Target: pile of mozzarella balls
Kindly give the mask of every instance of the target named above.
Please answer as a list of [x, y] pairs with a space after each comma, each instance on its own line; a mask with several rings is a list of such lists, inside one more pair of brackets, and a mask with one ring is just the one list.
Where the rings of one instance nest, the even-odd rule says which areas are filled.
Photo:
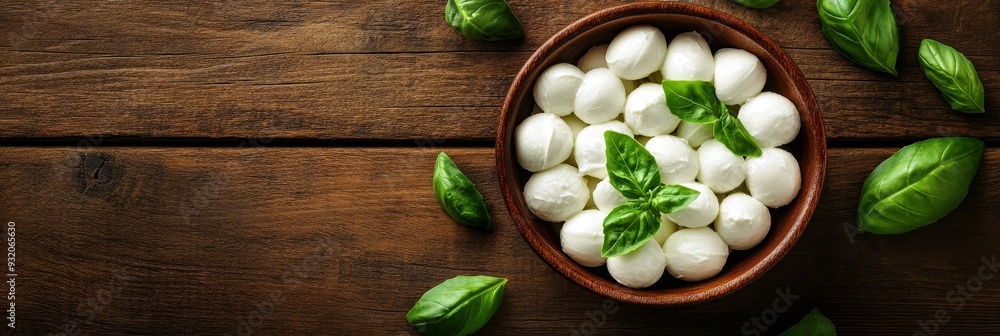
[[[765, 67], [755, 55], [740, 49], [723, 48], [713, 54], [703, 36], [693, 32], [679, 34], [668, 43], [663, 32], [647, 24], [626, 28], [608, 44], [592, 47], [575, 65], [564, 63], [553, 65], [540, 74], [533, 89], [535, 111], [515, 128], [515, 153], [520, 166], [533, 173], [522, 190], [531, 213], [558, 226], [563, 251], [581, 266], [596, 267], [606, 265], [611, 276], [624, 286], [643, 289], [659, 281], [665, 270], [681, 281], [701, 281], [720, 273], [731, 250], [748, 250], [762, 241], [771, 227], [770, 208], [788, 205], [800, 190], [800, 169], [794, 156], [779, 147], [795, 139], [801, 126], [797, 109], [787, 98], [772, 92], [762, 92], [767, 77]], [[603, 134], [609, 130], [635, 137], [655, 157], [664, 184], [678, 184], [699, 191], [701, 195], [685, 209], [663, 216], [660, 230], [644, 245], [625, 255], [602, 258], [603, 220], [612, 209], [628, 200], [609, 183]], [[660, 82], [664, 79], [713, 81], [719, 99], [729, 106], [739, 106], [738, 117], [763, 149], [761, 157], [740, 157], [713, 138], [712, 126], [683, 122], [669, 111]]]

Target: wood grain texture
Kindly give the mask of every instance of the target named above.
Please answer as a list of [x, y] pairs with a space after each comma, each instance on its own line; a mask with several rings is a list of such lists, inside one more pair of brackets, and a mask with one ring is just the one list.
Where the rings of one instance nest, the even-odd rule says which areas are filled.
[[[522, 42], [488, 43], [464, 40], [443, 22], [443, 4], [432, 1], [296, 1], [228, 0], [205, 2], [174, 0], [151, 3], [135, 0], [93, 3], [29, 0], [0, 3], [0, 131], [0, 138], [64, 138], [99, 134], [111, 136], [209, 138], [265, 136], [279, 138], [348, 140], [378, 138], [399, 140], [454, 139], [489, 141], [495, 137], [495, 120], [512, 77], [534, 49], [561, 28], [587, 14], [623, 2], [607, 0], [567, 3], [554, 1], [511, 1], [511, 6], [524, 23], [528, 35]], [[947, 2], [920, 0], [893, 1], [902, 35], [898, 79], [854, 65], [833, 51], [821, 34], [813, 0], [786, 0], [767, 10], [746, 9], [726, 0], [691, 1], [729, 12], [749, 22], [780, 44], [804, 71], [820, 103], [831, 141], [855, 141], [908, 139], [961, 134], [994, 140], [1000, 123], [1000, 79], [1000, 34], [991, 33], [1000, 25], [1000, 4], [996, 0]], [[916, 53], [921, 38], [934, 38], [965, 53], [976, 66], [987, 90], [986, 115], [967, 115], [951, 111], [919, 69]]]
[[[500, 200], [492, 149], [450, 148], [446, 150], [483, 193], [497, 225], [491, 233], [473, 230], [450, 221], [436, 203], [430, 183], [436, 148], [99, 148], [85, 149], [0, 147], [1, 220], [16, 221], [20, 270], [18, 280], [18, 330], [23, 334], [44, 334], [74, 327], [83, 334], [173, 334], [346, 335], [350, 334], [413, 335], [403, 316], [423, 292], [446, 278], [462, 274], [486, 274], [510, 278], [502, 307], [480, 335], [564, 335], [594, 329], [596, 335], [640, 334], [739, 335], [744, 324], [765, 313], [785, 289], [797, 297], [787, 311], [778, 314], [765, 335], [786, 328], [816, 306], [846, 335], [913, 335], [940, 308], [948, 309], [950, 321], [940, 328], [943, 335], [988, 335], [1000, 330], [1000, 276], [987, 280], [960, 308], [947, 300], [949, 292], [977, 275], [982, 259], [997, 255], [998, 216], [994, 205], [1000, 194], [1000, 149], [989, 149], [966, 202], [940, 222], [901, 236], [851, 235], [857, 201], [864, 177], [896, 149], [832, 149], [823, 199], [802, 239], [776, 267], [747, 287], [722, 299], [693, 307], [661, 309], [614, 304], [589, 293], [554, 273], [529, 249], [515, 229]], [[598, 313], [606, 303], [613, 314]]]

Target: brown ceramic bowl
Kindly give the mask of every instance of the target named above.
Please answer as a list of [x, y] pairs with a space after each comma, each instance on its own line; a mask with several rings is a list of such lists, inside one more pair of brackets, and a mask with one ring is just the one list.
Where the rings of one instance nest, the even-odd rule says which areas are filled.
[[[826, 142], [819, 107], [801, 71], [778, 45], [755, 28], [733, 16], [711, 8], [680, 2], [649, 2], [623, 5], [599, 11], [571, 24], [544, 43], [528, 60], [518, 73], [506, 97], [499, 120], [496, 149], [499, 184], [508, 209], [524, 239], [545, 262], [562, 275], [594, 293], [622, 302], [646, 305], [672, 306], [705, 302], [732, 293], [760, 276], [775, 265], [792, 247], [804, 231], [819, 200], [826, 169]], [[607, 272], [605, 267], [587, 268], [579, 265], [562, 252], [558, 234], [550, 224], [539, 219], [528, 211], [522, 192], [530, 173], [520, 167], [514, 158], [512, 140], [515, 127], [531, 113], [533, 106], [532, 87], [538, 75], [550, 66], [562, 62], [574, 64], [592, 46], [610, 42], [618, 32], [636, 24], [650, 24], [663, 30], [669, 40], [677, 33], [695, 31], [703, 33], [713, 50], [725, 47], [741, 48], [754, 54], [764, 63], [769, 75], [764, 90], [779, 93], [792, 101], [800, 113], [803, 126], [796, 140], [785, 146], [799, 161], [802, 172], [802, 190], [791, 204], [772, 211], [772, 227], [764, 241], [750, 251], [733, 251], [720, 275], [703, 281], [690, 283], [674, 279], [667, 272], [655, 286], [643, 289], [633, 289], [618, 284]]]

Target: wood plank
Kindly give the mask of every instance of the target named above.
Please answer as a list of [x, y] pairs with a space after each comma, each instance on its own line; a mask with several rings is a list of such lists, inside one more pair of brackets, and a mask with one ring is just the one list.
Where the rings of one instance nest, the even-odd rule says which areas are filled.
[[[390, 139], [399, 140], [456, 139], [488, 141], [494, 138], [499, 107], [516, 71], [536, 47], [561, 28], [588, 13], [622, 2], [601, 0], [569, 5], [555, 1], [510, 1], [529, 33], [524, 41], [497, 43], [470, 42], [457, 35], [442, 21], [443, 4], [433, 2], [367, 1], [363, 6], [351, 1], [162, 1], [154, 5], [135, 0], [91, 4], [38, 0], [0, 4], [0, 67], [0, 138], [57, 138], [85, 136], [231, 138], [262, 136], [279, 138], [351, 140], [356, 139]], [[1000, 35], [978, 33], [995, 29], [1000, 23], [993, 1], [935, 2], [920, 0], [894, 1], [902, 36], [899, 79], [859, 68], [833, 51], [820, 33], [813, 0], [786, 0], [769, 10], [752, 10], [724, 0], [693, 1], [723, 10], [749, 21], [782, 45], [807, 75], [820, 102], [831, 140], [864, 141], [960, 134], [993, 139], [1000, 124], [1000, 96], [988, 93], [1000, 91]], [[987, 115], [967, 115], [951, 111], [918, 68], [916, 53], [921, 38], [935, 38], [966, 53], [975, 64], [987, 88]]]
[[16, 222], [18, 267], [17, 290], [18, 330], [24, 334], [49, 334], [74, 328], [81, 334], [163, 333], [170, 334], [413, 334], [403, 316], [420, 294], [443, 279], [462, 274], [488, 274], [510, 278], [503, 304], [481, 335], [544, 335], [596, 331], [596, 335], [660, 333], [708, 335], [740, 333], [752, 317], [766, 314], [782, 289], [798, 296], [788, 311], [778, 314], [769, 331], [785, 329], [814, 307], [820, 308], [845, 335], [914, 334], [940, 307], [948, 310], [950, 321], [940, 328], [946, 334], [987, 334], [1000, 329], [1000, 281], [988, 280], [960, 308], [948, 300], [949, 292], [977, 275], [982, 258], [995, 256], [999, 221], [994, 201], [1000, 197], [1000, 149], [990, 149], [965, 203], [940, 223], [900, 236], [850, 235], [860, 187], [868, 172], [895, 149], [832, 149], [825, 192], [810, 227], [790, 254], [762, 278], [733, 295], [699, 306], [665, 309], [615, 305], [609, 317], [598, 314], [606, 301], [561, 278], [532, 253], [511, 223], [497, 189], [492, 148], [450, 148], [446, 150], [484, 194], [497, 226], [492, 232], [480, 232], [453, 223], [434, 200], [430, 179], [436, 148], [104, 148], [1, 147], [0, 220]]

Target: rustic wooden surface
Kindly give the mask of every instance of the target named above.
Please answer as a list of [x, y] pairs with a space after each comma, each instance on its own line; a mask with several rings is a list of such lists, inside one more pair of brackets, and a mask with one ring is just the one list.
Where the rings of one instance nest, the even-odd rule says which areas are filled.
[[[20, 334], [231, 334], [284, 335], [413, 334], [403, 316], [421, 293], [442, 280], [460, 274], [488, 274], [510, 278], [502, 307], [481, 335], [624, 334], [735, 335], [755, 316], [768, 315], [779, 289], [800, 297], [762, 334], [777, 334], [815, 307], [823, 311], [844, 335], [913, 335], [942, 308], [949, 320], [939, 326], [941, 335], [1000, 335], [1000, 280], [989, 278], [960, 308], [948, 293], [977, 276], [981, 263], [998, 254], [1000, 181], [1000, 78], [1000, 1], [893, 0], [902, 36], [898, 78], [862, 69], [834, 53], [820, 34], [813, 0], [784, 0], [771, 10], [750, 10], [723, 0], [695, 2], [724, 10], [750, 22], [782, 45], [807, 76], [821, 105], [831, 146], [826, 188], [811, 225], [791, 253], [762, 278], [729, 297], [694, 307], [662, 309], [617, 305], [585, 291], [556, 274], [531, 252], [511, 223], [498, 194], [492, 146], [500, 103], [518, 67], [547, 37], [583, 15], [624, 1], [509, 1], [529, 34], [523, 42], [485, 43], [463, 40], [443, 22], [443, 1], [118, 1], [84, 2], [27, 0], [0, 2], [0, 221], [15, 221], [18, 235], [17, 330]], [[939, 135], [968, 135], [987, 139], [988, 153], [966, 203], [939, 223], [901, 236], [856, 235], [852, 230], [860, 187], [870, 170], [905, 142]], [[918, 69], [915, 49], [926, 36], [962, 50], [975, 64], [987, 90], [987, 114], [967, 115], [950, 111]], [[453, 224], [437, 205], [429, 182], [435, 155], [445, 149], [481, 189], [496, 221], [496, 230], [484, 233]]]

